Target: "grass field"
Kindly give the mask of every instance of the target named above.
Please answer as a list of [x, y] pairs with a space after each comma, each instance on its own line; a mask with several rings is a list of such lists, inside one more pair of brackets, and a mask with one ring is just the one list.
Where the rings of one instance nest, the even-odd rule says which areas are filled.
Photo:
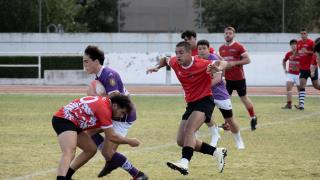
[[[122, 145], [119, 151], [127, 155], [133, 164], [149, 175], [150, 179], [237, 179], [320, 179], [320, 113], [319, 109], [320, 97], [307, 97], [305, 111], [289, 110], [281, 110], [280, 108], [284, 103], [284, 97], [250, 97], [254, 103], [259, 122], [258, 129], [254, 132], [249, 131], [249, 121], [247, 113], [237, 97], [233, 97], [234, 114], [242, 128], [242, 135], [247, 149], [239, 151], [235, 148], [232, 136], [228, 133], [224, 133], [218, 145], [228, 148], [228, 155], [225, 169], [222, 174], [218, 173], [215, 160], [208, 156], [195, 153], [190, 165], [190, 172], [189, 176], [183, 176], [178, 173], [167, 168], [165, 164], [168, 160], [176, 160], [180, 159], [181, 150], [175, 143], [175, 138], [178, 125], [185, 106], [183, 98], [179, 96], [134, 96], [133, 100], [137, 106], [138, 112], [138, 120], [130, 131], [129, 136], [138, 138], [143, 142], [139, 148], [132, 148], [126, 145]], [[60, 152], [55, 133], [51, 126], [51, 117], [56, 110], [78, 96], [74, 95], [12, 95], [0, 94], [0, 110], [1, 114], [0, 125], [0, 179], [55, 179], [55, 172], [60, 156]], [[74, 178], [87, 180], [94, 179], [104, 164], [103, 158], [98, 154], [75, 174]], [[119, 169], [103, 179], [130, 179], [130, 175]], [[203, 126], [200, 132], [201, 138], [208, 142], [209, 138], [207, 128]], [[216, 119], [219, 124], [223, 122], [220, 113], [215, 110]]]

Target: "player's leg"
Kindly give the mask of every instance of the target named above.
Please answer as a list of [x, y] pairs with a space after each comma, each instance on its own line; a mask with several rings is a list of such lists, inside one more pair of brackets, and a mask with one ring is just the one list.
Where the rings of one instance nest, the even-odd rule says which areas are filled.
[[315, 73], [314, 77], [311, 78], [312, 84], [315, 89], [320, 90], [320, 83], [318, 77], [318, 68], [315, 69]]
[[96, 146], [89, 135], [87, 133], [83, 132], [82, 132], [78, 134], [77, 141], [77, 145], [82, 151], [72, 162], [68, 171], [67, 176], [66, 174], [67, 179], [71, 179], [71, 178], [75, 171], [76, 171], [82, 166], [88, 162], [96, 153], [97, 149]]
[[249, 115], [251, 120], [250, 124], [251, 126], [251, 130], [255, 130], [256, 128], [257, 122], [257, 118], [255, 113], [253, 104], [249, 97], [245, 94], [247, 94], [246, 89], [246, 82], [244, 78], [243, 80], [241, 80], [237, 81], [237, 88], [236, 90], [242, 102], [245, 106]]
[[300, 81], [299, 96], [299, 105], [295, 105], [296, 108], [300, 110], [304, 110], [304, 106], [305, 98], [306, 94], [305, 89], [307, 82], [307, 80], [310, 75], [310, 71], [309, 70], [309, 74], [307, 70], [300, 70], [300, 79], [299, 83]]
[[69, 120], [61, 118], [53, 117], [52, 121], [52, 125], [57, 135], [58, 140], [62, 153], [58, 167], [57, 174], [57, 180], [63, 180], [67, 179], [66, 176], [70, 165], [75, 156], [75, 154], [77, 143], [77, 135], [76, 126]]
[[232, 132], [236, 145], [238, 149], [244, 149], [245, 147], [242, 138], [240, 134], [240, 129], [238, 124], [234, 118], [233, 117], [232, 104], [230, 99], [225, 99], [227, 100], [215, 100], [216, 104], [218, 107], [220, 111], [226, 122], [230, 128], [231, 133]]
[[285, 106], [281, 108], [284, 109], [292, 109], [292, 89], [294, 85], [294, 82], [292, 81], [287, 80], [286, 85], [287, 98], [287, 102]]

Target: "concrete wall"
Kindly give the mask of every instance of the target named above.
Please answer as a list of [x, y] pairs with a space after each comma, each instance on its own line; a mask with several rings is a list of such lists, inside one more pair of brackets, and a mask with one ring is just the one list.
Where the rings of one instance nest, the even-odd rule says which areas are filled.
[[[0, 56], [16, 54], [27, 54], [38, 53], [61, 54], [66, 53], [81, 54], [88, 44], [98, 44], [106, 53], [106, 65], [107, 65], [119, 71], [125, 83], [132, 84], [166, 84], [166, 73], [164, 69], [159, 72], [151, 75], [145, 75], [146, 69], [156, 64], [159, 57], [168, 54], [173, 54], [176, 43], [180, 41], [180, 34], [169, 34], [161, 33], [157, 34], [148, 33], [144, 34], [132, 33], [121, 33], [71, 34], [21, 34], [17, 33], [9, 34], [2, 33], [0, 36]], [[285, 77], [281, 66], [281, 62], [285, 53], [289, 48], [288, 43], [290, 39], [299, 37], [299, 34], [237, 34], [236, 39], [244, 44], [247, 48], [252, 61], [251, 64], [245, 66], [245, 72], [247, 79], [247, 85], [254, 85], [263, 86], [272, 85], [284, 85], [285, 81]], [[208, 39], [212, 45], [216, 50], [224, 41], [223, 34], [198, 34], [198, 39]], [[51, 75], [46, 76], [45, 82], [49, 84], [56, 84], [57, 81], [62, 84], [69, 84], [71, 79], [75, 79], [75, 76], [67, 73], [59, 80], [56, 79], [60, 76], [51, 72]], [[178, 84], [175, 74], [171, 73], [171, 83]], [[76, 75], [79, 82], [86, 81], [86, 78], [80, 75]], [[10, 84], [10, 80], [0, 79], [0, 83]], [[309, 36], [314, 39], [320, 34], [310, 34]], [[16, 83], [20, 81], [15, 80], [11, 81]], [[79, 58], [80, 62], [83, 59]]]

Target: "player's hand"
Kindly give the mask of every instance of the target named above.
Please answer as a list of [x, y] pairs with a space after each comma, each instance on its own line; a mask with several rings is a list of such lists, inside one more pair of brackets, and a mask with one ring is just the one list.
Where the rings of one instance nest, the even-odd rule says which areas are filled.
[[215, 64], [209, 64], [207, 67], [207, 73], [210, 73], [208, 74], [212, 73], [212, 74], [223, 70], [218, 66]]
[[153, 68], [151, 68], [147, 69], [146, 73], [149, 74], [149, 73], [158, 72], [159, 68], [155, 67]]
[[138, 139], [134, 138], [130, 138], [129, 141], [129, 143], [128, 144], [132, 147], [136, 147], [140, 145], [140, 141]]

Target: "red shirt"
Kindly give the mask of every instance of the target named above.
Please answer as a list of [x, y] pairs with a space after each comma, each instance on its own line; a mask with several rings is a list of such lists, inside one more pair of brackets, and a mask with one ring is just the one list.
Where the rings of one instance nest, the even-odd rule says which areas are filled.
[[291, 51], [287, 52], [283, 60], [283, 62], [285, 62], [289, 60], [289, 66], [288, 71], [289, 73], [298, 75], [300, 73], [299, 66], [299, 57], [298, 55], [294, 55], [293, 57], [293, 53], [294, 52]]
[[312, 57], [312, 54], [308, 54], [303, 52], [303, 49], [306, 49], [307, 51], [311, 51], [313, 50], [314, 42], [310, 39], [305, 40], [307, 41], [300, 40], [298, 41], [297, 46], [297, 50], [300, 57], [300, 69], [305, 70], [310, 70], [310, 65]]
[[317, 56], [314, 52], [313, 54], [311, 62], [311, 65], [317, 66], [318, 62], [317, 64]]
[[112, 127], [112, 112], [111, 103], [109, 99], [105, 97], [91, 96], [80, 98], [74, 100], [67, 105], [61, 108], [56, 112], [54, 116], [70, 120], [79, 128], [84, 130], [88, 129], [99, 128], [107, 128]]
[[[194, 56], [198, 55], [198, 49], [196, 48], [194, 49], [192, 49], [192, 56]], [[210, 54], [213, 54], [214, 52], [214, 48], [210, 47], [209, 50]]]
[[176, 57], [172, 57], [169, 61], [168, 63], [172, 68], [174, 70], [176, 75], [182, 86], [185, 93], [185, 99], [187, 103], [195, 101], [207, 96], [212, 96], [211, 85], [211, 75], [207, 73], [206, 72], [207, 66], [212, 63], [211, 62], [207, 60], [196, 57], [192, 57], [193, 61], [191, 62], [190, 66], [186, 67], [179, 65], [177, 61]]
[[[242, 55], [247, 52], [244, 46], [238, 42], [234, 42], [229, 45], [223, 44], [219, 49], [220, 56], [221, 56], [227, 61], [240, 61], [241, 59], [241, 55]], [[225, 70], [225, 76], [226, 80], [231, 80], [235, 81], [237, 80], [241, 80], [245, 79], [245, 77], [242, 64], [237, 66], [235, 66], [230, 69]]]

